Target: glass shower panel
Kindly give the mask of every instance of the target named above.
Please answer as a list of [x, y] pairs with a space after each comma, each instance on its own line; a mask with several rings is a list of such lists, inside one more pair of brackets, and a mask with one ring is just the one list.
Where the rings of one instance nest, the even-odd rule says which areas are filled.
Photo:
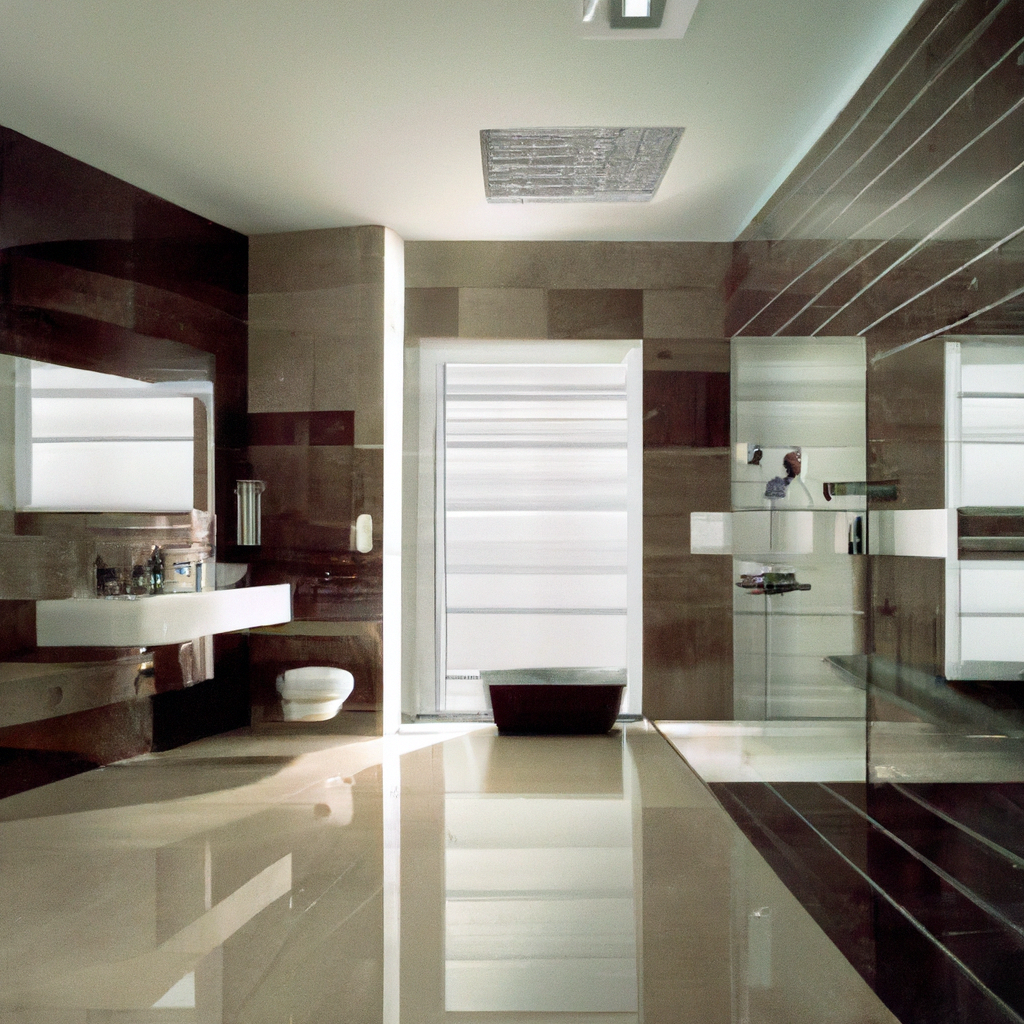
[[865, 348], [860, 338], [733, 339], [732, 348], [732, 532], [736, 586], [734, 593], [734, 716], [740, 720], [862, 718], [865, 712], [865, 688], [852, 680], [849, 662], [864, 652], [863, 554], [866, 550]]
[[444, 660], [439, 708], [451, 712], [486, 712], [486, 697], [479, 675], [481, 670], [548, 667], [626, 667], [627, 442], [626, 373], [624, 365], [483, 365], [447, 364], [443, 372], [443, 467], [438, 490], [443, 497], [443, 533], [438, 542], [443, 553], [443, 604], [441, 650]]
[[[869, 659], [870, 715], [868, 725], [869, 779], [898, 785], [999, 844], [996, 828], [1010, 807], [1004, 786], [1024, 782], [1024, 545], [1024, 491], [1021, 468], [1024, 451], [1024, 340], [1008, 337], [942, 337], [886, 353], [872, 366], [871, 437], [886, 439], [894, 474], [900, 476], [901, 504], [945, 518], [945, 542], [923, 558], [896, 547], [894, 556], [873, 556], [873, 650]], [[912, 390], [914, 402], [900, 402]]]

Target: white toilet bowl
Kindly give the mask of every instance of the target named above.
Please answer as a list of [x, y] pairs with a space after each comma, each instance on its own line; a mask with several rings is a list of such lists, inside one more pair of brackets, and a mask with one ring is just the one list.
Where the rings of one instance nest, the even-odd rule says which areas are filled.
[[281, 696], [285, 721], [325, 721], [334, 717], [354, 689], [354, 677], [349, 671], [333, 667], [305, 666], [288, 670], [277, 677], [276, 686]]

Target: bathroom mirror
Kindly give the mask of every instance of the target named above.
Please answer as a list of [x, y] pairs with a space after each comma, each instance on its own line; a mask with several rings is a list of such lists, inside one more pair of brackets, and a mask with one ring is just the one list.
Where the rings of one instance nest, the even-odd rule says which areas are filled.
[[[0, 505], [7, 510], [77, 512], [170, 512], [212, 509], [212, 426], [213, 398], [212, 369], [200, 365], [155, 372], [146, 380], [0, 354]], [[201, 353], [195, 363], [213, 362]]]

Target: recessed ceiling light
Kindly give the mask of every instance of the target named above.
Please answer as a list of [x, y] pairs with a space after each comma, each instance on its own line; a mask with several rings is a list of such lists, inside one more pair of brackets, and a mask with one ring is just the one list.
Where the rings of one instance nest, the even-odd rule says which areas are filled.
[[578, 35], [583, 38], [631, 41], [683, 38], [699, 0], [558, 0], [571, 11]]
[[486, 197], [491, 203], [558, 202], [647, 202], [654, 197], [683, 133], [682, 127], [637, 128], [493, 129], [480, 131]]
[[[656, 29], [660, 27], [669, 4], [666, 0], [608, 0], [609, 6], [608, 22], [612, 29]], [[682, 0], [675, 0], [676, 4]]]

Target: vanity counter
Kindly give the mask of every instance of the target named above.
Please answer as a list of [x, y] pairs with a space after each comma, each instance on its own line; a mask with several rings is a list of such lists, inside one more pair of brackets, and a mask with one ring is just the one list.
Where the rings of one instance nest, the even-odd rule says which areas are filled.
[[36, 638], [39, 647], [93, 646], [110, 647], [144, 647], [180, 643], [202, 636], [291, 621], [291, 589], [288, 583], [247, 588], [149, 596], [135, 599], [112, 599], [92, 598], [36, 601]]

